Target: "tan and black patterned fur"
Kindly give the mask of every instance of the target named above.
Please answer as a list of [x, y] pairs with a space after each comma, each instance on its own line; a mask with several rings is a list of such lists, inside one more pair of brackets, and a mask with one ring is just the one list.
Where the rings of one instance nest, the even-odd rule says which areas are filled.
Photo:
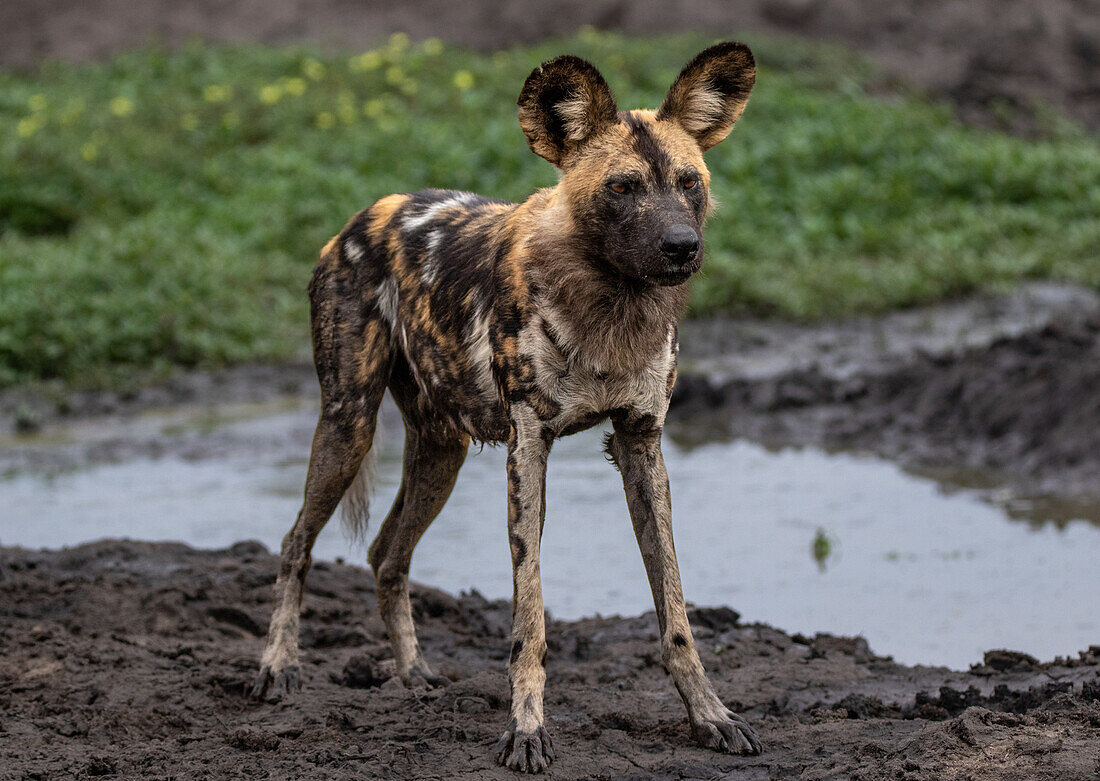
[[673, 544], [668, 480], [661, 452], [662, 425], [676, 374], [676, 324], [688, 297], [686, 282], [702, 263], [702, 226], [711, 201], [703, 152], [726, 137], [747, 102], [756, 71], [748, 47], [729, 42], [706, 49], [684, 68], [658, 111], [620, 111], [596, 68], [578, 57], [558, 57], [532, 72], [519, 97], [519, 121], [532, 150], [561, 169], [560, 183], [513, 205], [469, 193], [437, 190], [387, 196], [354, 217], [323, 250], [310, 287], [314, 355], [323, 395], [301, 513], [284, 541], [271, 626], [254, 694], [278, 698], [299, 686], [298, 611], [313, 542], [344, 496], [359, 530], [365, 527], [365, 481], [356, 479], [372, 444], [377, 409], [387, 387], [405, 417], [406, 437], [403, 480], [397, 498], [369, 551], [382, 613], [393, 648], [397, 673], [409, 686], [445, 683], [432, 673], [418, 645], [409, 604], [408, 575], [413, 548], [447, 500], [471, 440], [507, 444], [508, 526], [514, 575], [511, 718], [496, 750], [501, 763], [521, 771], [541, 771], [554, 759], [543, 716], [546, 647], [539, 567], [546, 460], [555, 438], [612, 420], [606, 451], [622, 474], [629, 510], [653, 592], [660, 629], [663, 660], [687, 707], [694, 734], [704, 745], [730, 752], [757, 753], [761, 745], [746, 722], [723, 705], [705, 676], [687, 620]]

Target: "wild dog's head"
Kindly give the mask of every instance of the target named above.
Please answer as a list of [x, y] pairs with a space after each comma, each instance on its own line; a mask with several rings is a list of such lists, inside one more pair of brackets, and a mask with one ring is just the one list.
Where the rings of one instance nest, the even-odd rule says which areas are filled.
[[533, 151], [562, 170], [561, 187], [572, 211], [574, 238], [595, 264], [609, 266], [613, 272], [650, 285], [680, 285], [700, 268], [703, 253], [702, 228], [709, 204], [709, 176], [702, 153], [724, 139], [743, 111], [755, 80], [755, 64], [750, 50], [743, 44], [727, 41], [704, 50], [681, 71], [658, 110], [619, 111], [605, 80], [592, 64], [575, 56], [561, 56], [545, 63], [530, 74], [518, 99], [520, 124]]

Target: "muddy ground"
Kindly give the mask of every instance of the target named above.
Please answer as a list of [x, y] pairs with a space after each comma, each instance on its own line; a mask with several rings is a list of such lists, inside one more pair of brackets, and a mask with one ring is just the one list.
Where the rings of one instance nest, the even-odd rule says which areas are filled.
[[[303, 626], [304, 693], [289, 702], [260, 704], [247, 699], [271, 602], [277, 559], [256, 543], [242, 542], [225, 551], [200, 551], [176, 544], [105, 541], [55, 553], [0, 548], [0, 778], [261, 778], [482, 779], [515, 777], [494, 765], [489, 749], [507, 720], [508, 603], [415, 587], [413, 601], [427, 658], [452, 682], [441, 688], [407, 690], [387, 675], [388, 650], [369, 571], [337, 563], [317, 563], [307, 580]], [[693, 609], [693, 629], [720, 696], [754, 722], [768, 746], [762, 757], [723, 756], [692, 746], [681, 704], [660, 663], [654, 615], [549, 623], [547, 714], [558, 757], [552, 778], [1055, 779], [1066, 781], [1100, 777], [1100, 647], [1049, 664], [1009, 652], [989, 652], [970, 672], [903, 666], [875, 655], [862, 639], [790, 635], [762, 624], [743, 625], [729, 607]]]
[[1093, 129], [1100, 129], [1100, 13], [1094, 0], [686, 0], [465, 0], [411, 0], [401, 3], [354, 0], [149, 0], [137, 4], [129, 0], [6, 0], [0, 6], [0, 66], [28, 67], [45, 58], [79, 61], [99, 58], [156, 40], [173, 45], [195, 37], [211, 41], [315, 42], [340, 47], [366, 48], [398, 30], [419, 39], [435, 36], [463, 45], [490, 49], [570, 33], [583, 24], [638, 33], [698, 30], [715, 36], [750, 35], [755, 32], [795, 34], [844, 44], [869, 53], [889, 75], [952, 101], [964, 120], [1030, 132], [1043, 125], [1031, 107], [1039, 100]]
[[[368, 571], [320, 561], [308, 578], [303, 627], [306, 690], [293, 703], [257, 704], [246, 700], [270, 609], [277, 560], [254, 542], [223, 551], [197, 551], [181, 545], [107, 541], [55, 553], [0, 548], [0, 779], [23, 778], [506, 778], [489, 754], [507, 715], [508, 604], [417, 587], [414, 602], [427, 658], [454, 683], [442, 689], [407, 691], [387, 676], [389, 654]], [[902, 666], [875, 656], [862, 639], [793, 636], [764, 625], [741, 625], [731, 607], [694, 610], [694, 632], [720, 694], [758, 727], [769, 751], [757, 758], [719, 756], [692, 746], [679, 698], [661, 668], [654, 615], [550, 623], [547, 708], [558, 757], [553, 778], [1100, 779], [1100, 646], [1074, 659], [1041, 664], [1020, 654], [991, 652], [970, 672]], [[1055, 499], [1095, 498], [1100, 476], [1100, 297], [1076, 288], [1032, 284], [1010, 294], [813, 327], [755, 321], [698, 321], [683, 324], [683, 370], [672, 411], [682, 436], [742, 435], [777, 443], [801, 442], [882, 452], [910, 466], [957, 474], [972, 466], [1007, 491], [1051, 491]], [[0, 440], [0, 469], [68, 469], [196, 446], [193, 437], [174, 440], [140, 424], [142, 411], [317, 394], [308, 363], [180, 375], [168, 383], [124, 393], [0, 394], [0, 419], [10, 433], [25, 417], [37, 420], [43, 436]], [[119, 422], [114, 439], [53, 441], [52, 428], [92, 418]], [[1083, 583], [1069, 598], [1095, 600], [1095, 583]]]
[[820, 326], [721, 320], [689, 322], [682, 327], [683, 365], [670, 414], [718, 437], [738, 436], [780, 445], [807, 444], [838, 450], [871, 451], [952, 483], [999, 489], [1020, 497], [1046, 495], [1051, 516], [1077, 517], [1100, 499], [1100, 297], [1088, 290], [1034, 283], [1005, 296], [980, 298]]

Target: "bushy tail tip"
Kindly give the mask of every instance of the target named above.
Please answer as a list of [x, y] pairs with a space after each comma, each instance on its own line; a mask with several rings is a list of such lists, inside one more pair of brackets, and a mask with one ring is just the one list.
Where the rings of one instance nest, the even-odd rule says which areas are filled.
[[374, 482], [376, 459], [375, 447], [371, 446], [359, 470], [341, 501], [340, 508], [341, 521], [347, 535], [353, 543], [361, 543], [365, 541], [369, 518], [369, 504]]

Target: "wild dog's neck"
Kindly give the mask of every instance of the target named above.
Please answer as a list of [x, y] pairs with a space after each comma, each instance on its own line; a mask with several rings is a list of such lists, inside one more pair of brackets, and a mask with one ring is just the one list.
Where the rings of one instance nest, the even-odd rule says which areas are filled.
[[558, 334], [558, 340], [574, 350], [578, 358], [596, 369], [614, 374], [635, 373], [669, 350], [669, 336], [685, 306], [687, 297], [686, 285], [675, 288], [643, 288], [637, 285], [601, 277], [587, 269], [570, 274], [556, 274], [553, 282], [542, 297], [546, 304], [545, 317]]
[[587, 255], [565, 210], [555, 202], [553, 191], [547, 191], [544, 203], [532, 211], [531, 218], [536, 227], [529, 252], [529, 278], [535, 289], [534, 302], [539, 309], [538, 314], [551, 325], [557, 342], [577, 359], [597, 370], [615, 374], [636, 372], [668, 350], [670, 334], [686, 305], [689, 293], [687, 284], [671, 287], [655, 286], [627, 278]]

